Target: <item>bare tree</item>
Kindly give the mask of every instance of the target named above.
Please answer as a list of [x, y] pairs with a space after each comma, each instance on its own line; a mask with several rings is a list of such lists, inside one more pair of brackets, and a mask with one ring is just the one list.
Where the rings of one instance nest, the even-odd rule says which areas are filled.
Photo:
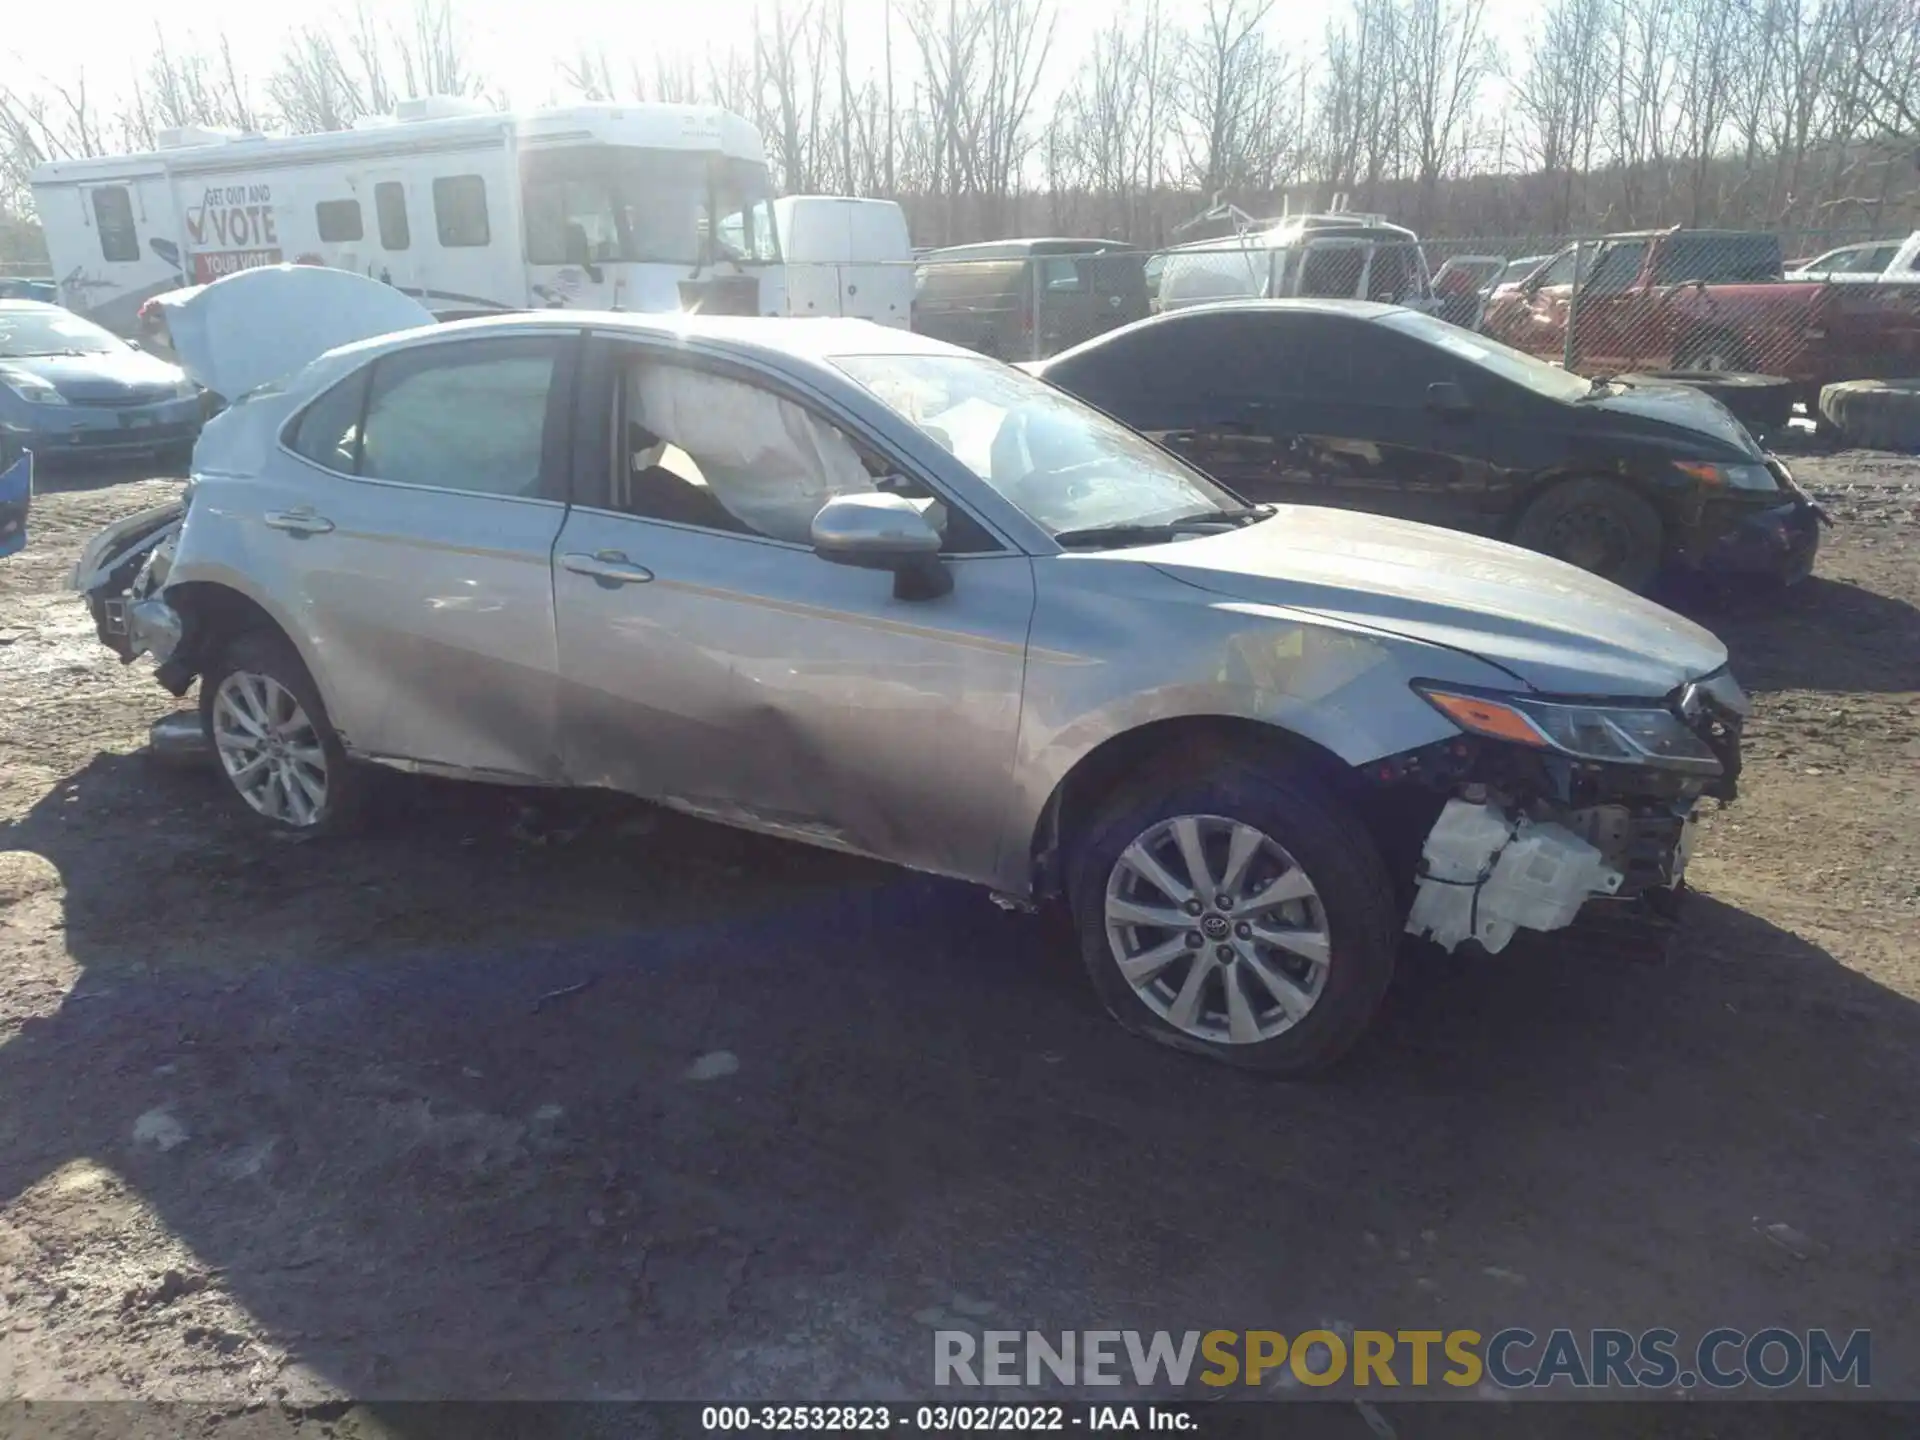
[[1420, 203], [1417, 219], [1423, 227], [1434, 218], [1440, 177], [1462, 170], [1475, 137], [1473, 131], [1481, 86], [1492, 69], [1494, 56], [1482, 30], [1486, 0], [1405, 0], [1398, 25], [1400, 74], [1407, 137], [1406, 146], [1419, 187]]
[[1283, 51], [1265, 33], [1274, 0], [1209, 0], [1194, 30], [1183, 40], [1176, 93], [1182, 121], [1180, 144], [1185, 157], [1187, 181], [1205, 195], [1272, 185], [1278, 167], [1276, 149], [1287, 142], [1277, 123], [1291, 88], [1288, 61]]
[[1522, 148], [1552, 184], [1548, 221], [1551, 231], [1562, 234], [1571, 227], [1575, 184], [1592, 166], [1596, 126], [1603, 101], [1606, 72], [1605, 47], [1610, 36], [1605, 8], [1609, 0], [1557, 0], [1528, 36], [1525, 68], [1513, 88], [1514, 104], [1523, 128]]

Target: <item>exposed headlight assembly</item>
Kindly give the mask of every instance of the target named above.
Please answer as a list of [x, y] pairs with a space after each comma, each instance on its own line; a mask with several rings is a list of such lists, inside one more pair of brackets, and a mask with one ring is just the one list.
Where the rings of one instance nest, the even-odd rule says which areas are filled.
[[1771, 470], [1763, 463], [1722, 464], [1702, 462], [1674, 462], [1674, 468], [1698, 481], [1707, 488], [1762, 493], [1776, 493], [1780, 487]]
[[1639, 765], [1712, 776], [1722, 774], [1722, 762], [1699, 736], [1671, 711], [1658, 705], [1624, 706], [1537, 699], [1530, 696], [1476, 694], [1416, 683], [1414, 690], [1466, 732], [1596, 763]]

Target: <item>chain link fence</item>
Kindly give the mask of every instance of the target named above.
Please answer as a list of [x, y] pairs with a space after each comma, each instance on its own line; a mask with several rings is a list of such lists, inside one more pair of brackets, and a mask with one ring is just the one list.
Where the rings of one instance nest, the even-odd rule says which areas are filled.
[[[1156, 251], [1072, 241], [1020, 241], [926, 253], [913, 266], [908, 312], [912, 329], [1010, 361], [1039, 360], [1150, 313], [1220, 300], [1303, 296], [1366, 299], [1413, 306], [1579, 373], [1731, 372], [1781, 377], [1806, 398], [1831, 381], [1920, 375], [1920, 237], [1867, 237], [1855, 232], [1748, 232], [1671, 230], [1607, 236], [1503, 236], [1421, 240], [1374, 217], [1356, 217], [1353, 223], [1212, 240]], [[789, 266], [792, 313], [859, 313], [899, 323], [844, 293], [830, 312], [806, 266]], [[869, 286], [896, 296], [905, 288], [900, 266], [872, 266]]]

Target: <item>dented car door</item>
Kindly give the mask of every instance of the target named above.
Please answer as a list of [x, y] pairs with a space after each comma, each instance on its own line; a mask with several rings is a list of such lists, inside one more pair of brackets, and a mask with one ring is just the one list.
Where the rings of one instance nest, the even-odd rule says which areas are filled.
[[[990, 874], [1010, 793], [1033, 584], [1030, 560], [950, 516], [949, 535], [973, 534], [967, 552], [948, 555], [953, 591], [932, 601], [897, 597], [892, 575], [829, 563], [812, 553], [806, 525], [825, 493], [921, 484], [879, 462], [863, 434], [736, 371], [721, 374], [635, 346], [606, 344], [588, 370], [580, 433], [610, 437], [576, 467], [575, 500], [555, 550], [562, 759], [570, 783], [620, 788], [695, 813], [949, 874]], [[635, 366], [654, 367], [651, 386], [632, 379]]]

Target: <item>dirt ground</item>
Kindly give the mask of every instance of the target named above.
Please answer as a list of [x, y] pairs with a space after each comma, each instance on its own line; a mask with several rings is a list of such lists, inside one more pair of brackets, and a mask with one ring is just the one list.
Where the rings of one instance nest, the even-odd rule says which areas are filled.
[[611, 804], [394, 780], [367, 835], [347, 842], [263, 843], [219, 806], [212, 777], [141, 754], [147, 725], [177, 703], [98, 647], [65, 575], [95, 528], [168, 493], [172, 481], [44, 476], [26, 553], [0, 563], [0, 1398], [183, 1398], [239, 1407], [358, 1397], [914, 1398], [930, 1389], [934, 1328], [1595, 1327], [1872, 1329], [1874, 1392], [1920, 1398], [1920, 461], [1851, 453], [1796, 462], [1836, 517], [1814, 579], [1782, 601], [1711, 612], [1756, 703], [1743, 798], [1708, 816], [1692, 876], [1700, 892], [1667, 956], [1564, 934], [1475, 961], [1409, 955], [1379, 1027], [1337, 1077], [1310, 1086], [1261, 1083], [1128, 1038], [1102, 1016], [1055, 931], [963, 888]]

